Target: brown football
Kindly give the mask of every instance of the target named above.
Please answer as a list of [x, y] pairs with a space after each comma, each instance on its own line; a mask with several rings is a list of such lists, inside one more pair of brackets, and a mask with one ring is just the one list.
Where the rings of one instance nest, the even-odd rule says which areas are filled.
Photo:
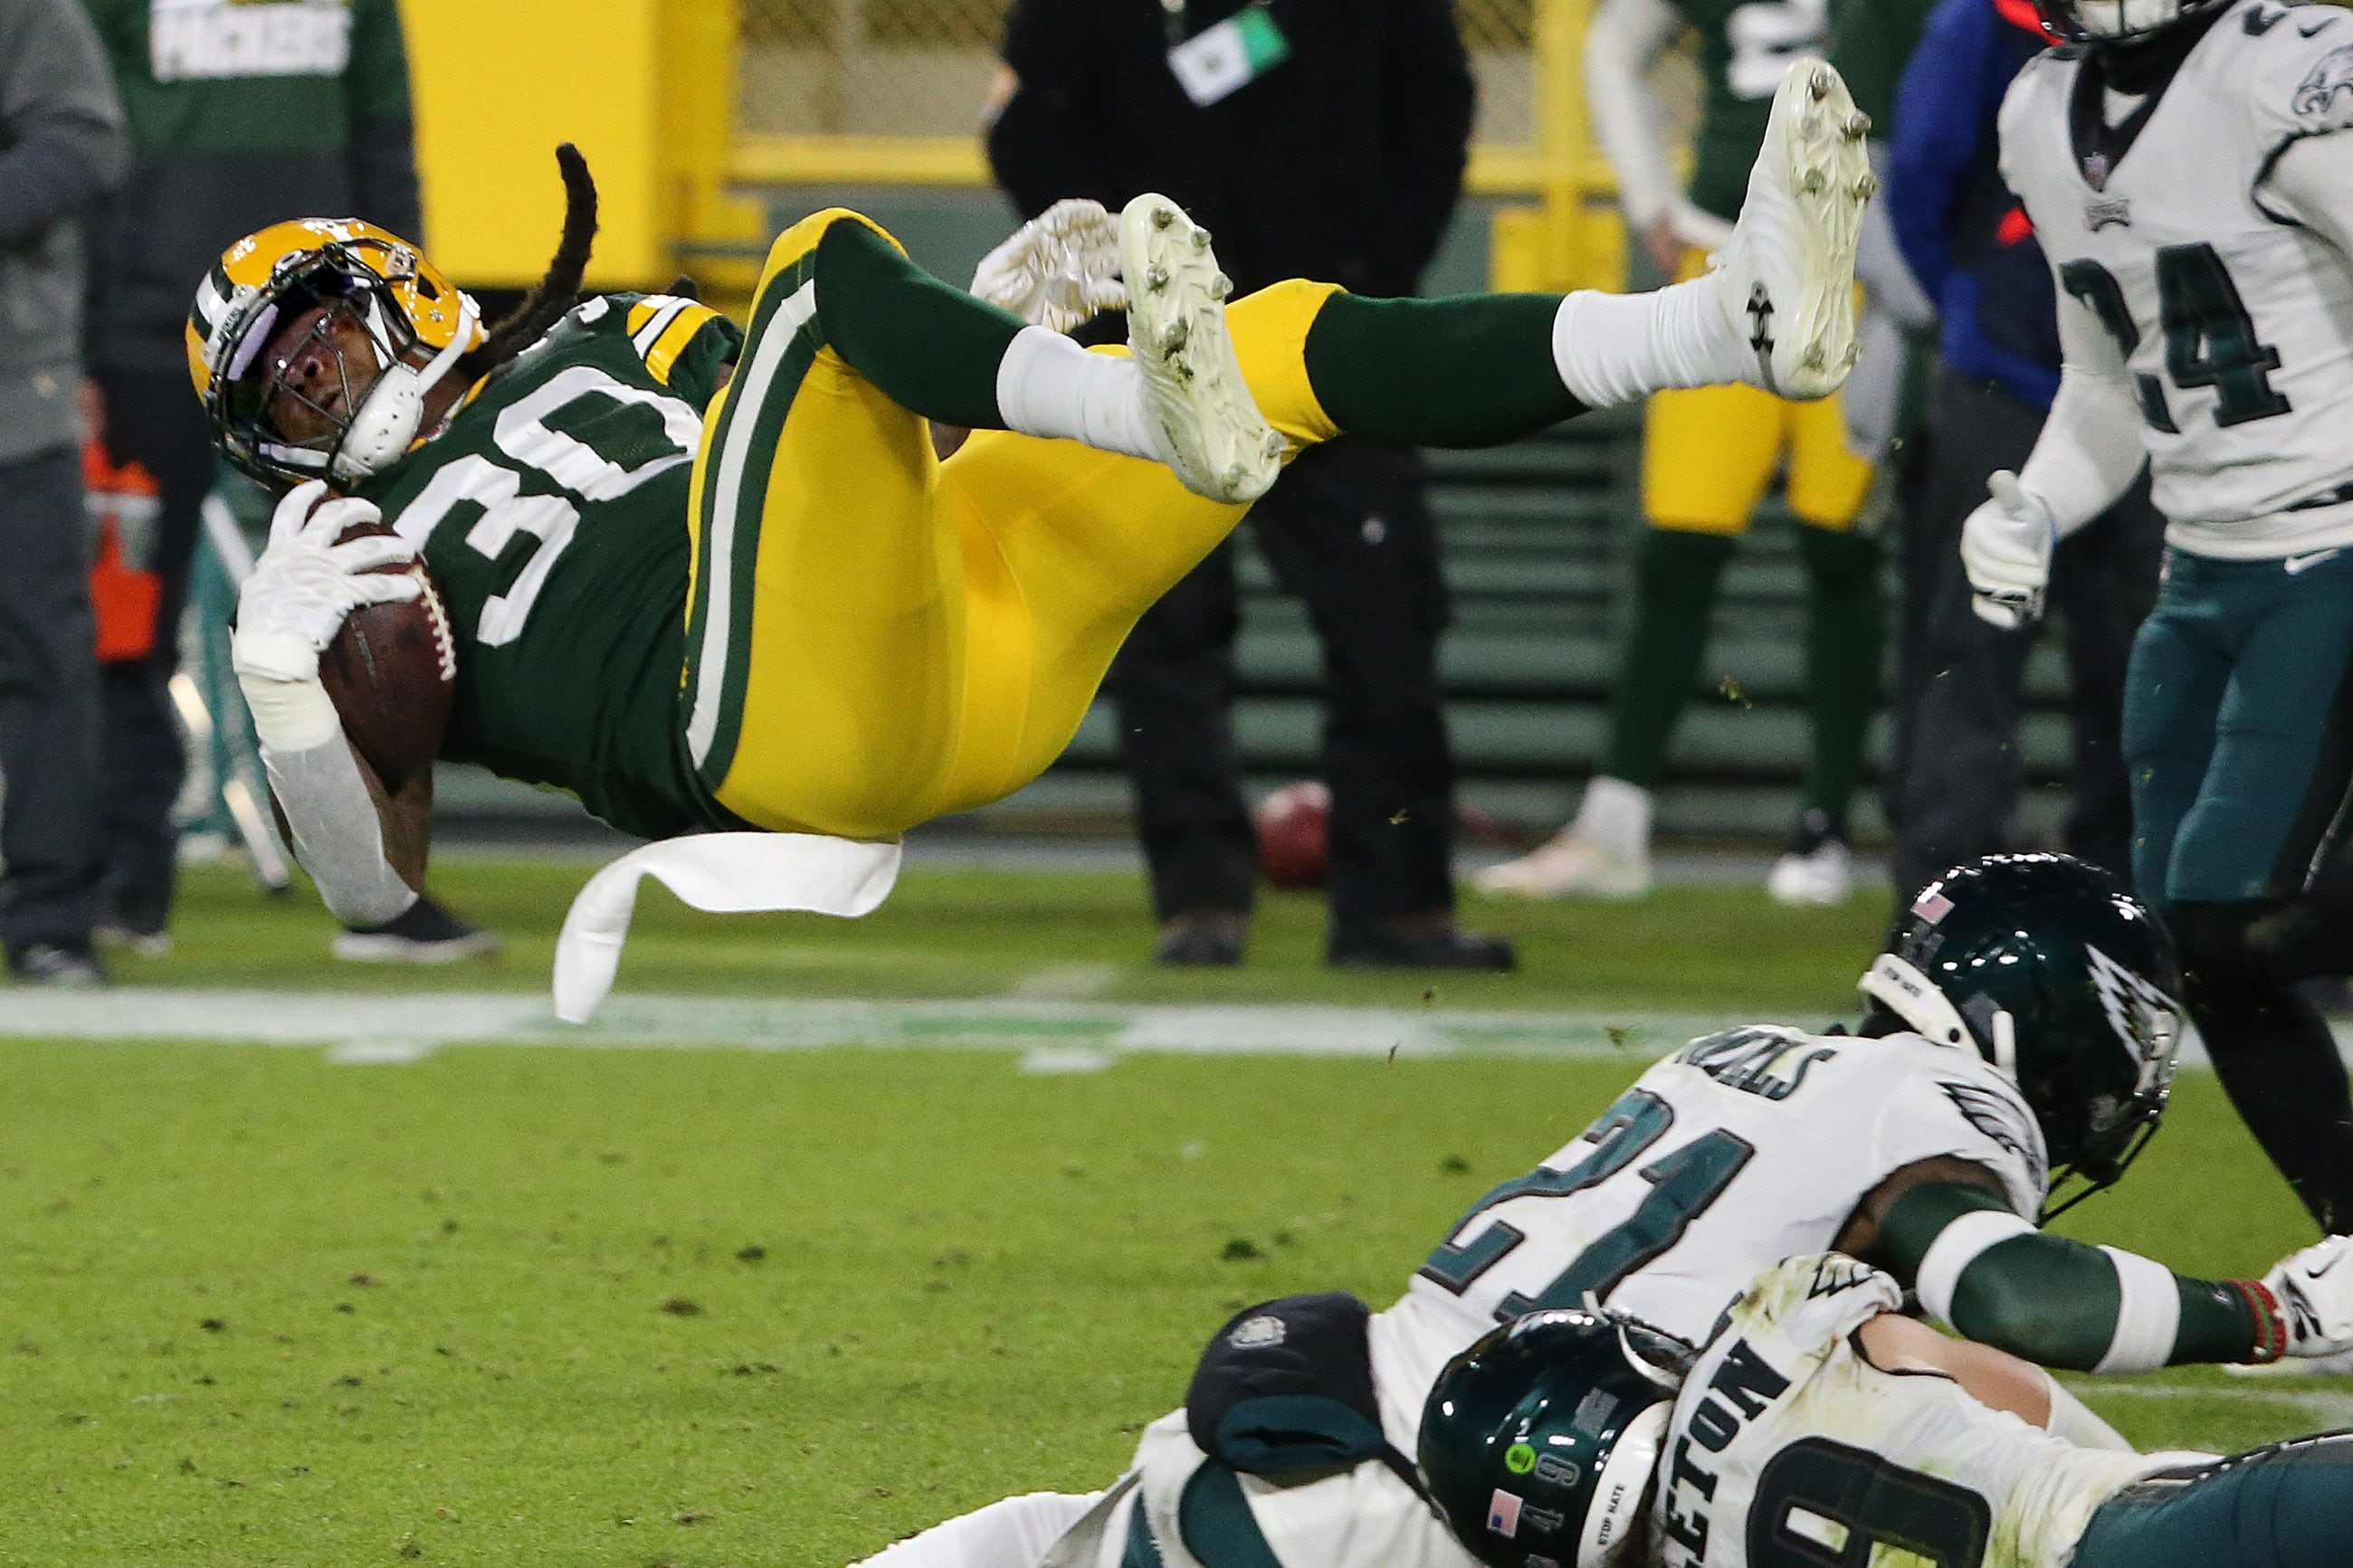
[[[396, 791], [430, 766], [440, 749], [448, 721], [456, 676], [456, 646], [446, 610], [422, 560], [376, 568], [381, 572], [414, 574], [424, 588], [415, 601], [364, 605], [352, 613], [320, 658], [320, 676], [351, 741], [389, 790]], [[394, 531], [381, 523], [360, 523], [345, 530], [337, 542]]]

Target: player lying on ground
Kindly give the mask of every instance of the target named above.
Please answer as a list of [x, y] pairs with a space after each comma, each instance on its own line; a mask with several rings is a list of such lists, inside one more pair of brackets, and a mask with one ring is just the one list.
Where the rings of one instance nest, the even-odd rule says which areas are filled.
[[[1860, 1036], [1755, 1027], [1699, 1039], [1650, 1068], [1575, 1142], [1472, 1205], [1390, 1309], [1370, 1316], [1351, 1298], [1303, 1298], [1246, 1313], [1215, 1341], [1184, 1410], [1146, 1429], [1126, 1491], [1180, 1500], [1200, 1488], [1273, 1541], [1282, 1563], [1377, 1564], [1447, 1559], [1427, 1544], [1429, 1518], [1393, 1451], [1411, 1451], [1425, 1397], [1448, 1360], [1504, 1320], [1593, 1300], [1695, 1346], [1748, 1280], [1784, 1258], [1838, 1247], [1873, 1260], [1917, 1291], [1937, 1321], [2050, 1365], [2125, 1373], [2179, 1363], [2324, 1355], [2353, 1343], [2353, 1268], [2333, 1270], [2337, 1241], [2284, 1261], [2262, 1281], [2179, 1278], [2149, 1259], [2038, 1231], [2053, 1162], [2092, 1191], [2118, 1178], [2161, 1114], [2171, 1078], [2176, 973], [2163, 931], [2104, 873], [2060, 856], [2015, 856], [1976, 862], [1935, 883], [1861, 984], [1871, 1004]], [[1037, 1568], [1047, 1547], [1087, 1520], [1129, 1529], [1136, 1504], [1042, 1493], [990, 1506], [882, 1552], [877, 1568]], [[1360, 1417], [1317, 1436], [1283, 1426], [1292, 1415], [1260, 1406], [1228, 1424], [1229, 1384], [1279, 1393], [1267, 1378], [1340, 1400]], [[1285, 1446], [1334, 1473], [1280, 1487], [1255, 1479]], [[1186, 1537], [1176, 1515], [1148, 1510], [1142, 1529], [1172, 1562]]]
[[2000, 118], [2003, 174], [2037, 233], [2057, 279], [2063, 374], [2050, 416], [2021, 474], [1994, 476], [1993, 497], [1967, 521], [1961, 552], [1983, 616], [2008, 626], [2039, 614], [2054, 542], [2112, 505], [2147, 463], [2169, 545], [2166, 580], [2129, 662], [2122, 739], [2132, 783], [2137, 890], [2173, 925], [2188, 970], [2187, 1001], [2225, 1089], [2259, 1142], [2325, 1231], [2353, 1228], [2353, 1098], [2328, 1026], [2295, 982], [2353, 973], [2353, 816], [2345, 810], [2353, 765], [2353, 22], [2339, 8], [2253, 0], [2048, 0], [2046, 21], [2079, 41], [2028, 63], [2010, 87]]
[[2224, 1458], [2197, 1453], [2139, 1454], [2037, 1368], [1899, 1316], [1904, 1292], [1891, 1278], [1837, 1254], [1791, 1259], [1758, 1277], [1694, 1361], [1683, 1348], [1612, 1314], [1569, 1310], [1531, 1316], [1492, 1334], [1450, 1367], [1433, 1390], [1419, 1441], [1429, 1488], [1462, 1543], [1490, 1568], [1772, 1568], [1903, 1563], [1926, 1568], [2337, 1568], [2353, 1551], [2353, 1432], [2300, 1439]]
[[[402, 544], [333, 542], [345, 525], [380, 514], [427, 563], [452, 620], [457, 693], [442, 754], [573, 792], [602, 818], [649, 837], [745, 827], [884, 842], [933, 817], [996, 801], [1035, 778], [1065, 747], [1137, 616], [1229, 531], [1289, 454], [1347, 431], [1436, 447], [1504, 442], [1658, 388], [1746, 380], [1803, 397], [1832, 392], [1850, 363], [1853, 236], [1871, 182], [1844, 84], [1810, 61], [1780, 93], [1741, 225], [1709, 278], [1654, 293], [1364, 300], [1322, 282], [1287, 281], [1227, 306], [1208, 238], [1164, 198], [1140, 198], [1083, 260], [1092, 275], [1123, 271], [1133, 358], [1096, 354], [921, 272], [871, 221], [833, 209], [793, 226], [773, 247], [745, 330], [685, 300], [607, 295], [483, 340], [467, 300], [407, 245], [353, 222], [282, 225], [232, 247], [201, 289], [188, 331], [192, 369], [227, 458], [290, 491], [241, 602], [235, 658], [297, 851], [339, 918], [376, 924], [406, 907], [427, 857], [426, 784], [374, 806], [316, 674], [319, 655], [354, 605], [415, 595], [407, 578], [366, 571], [401, 558]], [[575, 221], [547, 295], [566, 305], [588, 237]], [[926, 420], [979, 432], [945, 463], [934, 459]], [[1021, 244], [1069, 243], [1033, 226]]]

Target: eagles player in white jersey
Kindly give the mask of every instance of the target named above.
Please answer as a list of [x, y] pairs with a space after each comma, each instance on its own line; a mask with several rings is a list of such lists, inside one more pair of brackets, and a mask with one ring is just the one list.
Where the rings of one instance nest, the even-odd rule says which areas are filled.
[[1837, 1253], [1789, 1259], [1761, 1274], [1727, 1311], [1698, 1356], [1618, 1314], [1569, 1310], [1531, 1315], [1493, 1333], [1448, 1367], [1430, 1398], [1418, 1447], [1428, 1487], [1462, 1543], [1490, 1568], [1818, 1568], [1895, 1563], [1941, 1568], [2337, 1568], [2353, 1536], [2353, 1432], [2322, 1435], [2224, 1458], [2200, 1453], [2139, 1454], [2039, 1368], [1901, 1316], [1904, 1290], [1887, 1275]]
[[2337, 8], [2267, 0], [2044, 0], [2045, 26], [2069, 41], [2019, 73], [2000, 113], [2003, 176], [2031, 219], [2057, 279], [2065, 370], [2049, 421], [2021, 473], [1995, 475], [1991, 499], [1967, 521], [1961, 551], [1985, 619], [2013, 626], [2039, 614], [2053, 544], [2122, 495], [2146, 460], [2168, 528], [2166, 581], [2130, 660], [2123, 741], [2133, 785], [2137, 890], [2171, 923], [2188, 970], [2187, 1003], [2234, 1105], [2325, 1232], [2353, 1228], [2353, 1098], [2327, 1026], [2294, 983], [2353, 973], [2353, 868], [2345, 808], [2353, 771], [2353, 19]]
[[[1764, 1026], [1704, 1037], [1657, 1063], [1567, 1146], [1474, 1204], [1388, 1311], [1369, 1315], [1352, 1297], [1295, 1298], [1243, 1312], [1214, 1339], [1184, 1408], [1147, 1427], [1128, 1479], [1111, 1494], [1011, 1498], [889, 1549], [871, 1568], [1191, 1568], [1462, 1567], [1398, 1456], [1412, 1451], [1426, 1394], [1449, 1360], [1495, 1326], [1538, 1310], [1599, 1301], [1688, 1345], [1699, 1345], [1747, 1280], [1786, 1257], [1841, 1247], [1882, 1263], [1945, 1324], [2051, 1365], [2119, 1373], [2189, 1362], [2260, 1362], [2353, 1347], [2353, 1268], [2309, 1280], [2293, 1258], [2262, 1280], [2196, 1280], [2138, 1256], [2042, 1232], [2054, 1166], [2087, 1193], [2116, 1180], [2161, 1113], [2172, 1073], [2175, 967], [2163, 930], [2105, 874], [2061, 856], [2010, 856], [1961, 867], [1926, 889], [1894, 942], [1861, 981], [1870, 1004], [1861, 1036]], [[1319, 1395], [1354, 1413], [1321, 1424], [1250, 1403], [1260, 1394]]]

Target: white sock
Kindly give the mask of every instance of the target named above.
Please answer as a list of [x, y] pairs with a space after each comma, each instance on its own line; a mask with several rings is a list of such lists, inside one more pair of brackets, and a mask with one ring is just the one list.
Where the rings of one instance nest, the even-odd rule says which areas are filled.
[[1553, 332], [1554, 360], [1567, 389], [1588, 407], [1598, 408], [1638, 401], [1652, 392], [1740, 382], [1748, 365], [1748, 353], [1720, 300], [1721, 281], [1711, 275], [1645, 293], [1622, 295], [1581, 290], [1566, 296], [1556, 314]]
[[1626, 858], [1641, 858], [1648, 856], [1651, 834], [1652, 796], [1649, 791], [1611, 776], [1597, 775], [1589, 781], [1574, 826], [1578, 834], [1606, 852]]
[[1157, 460], [1160, 457], [1141, 374], [1130, 358], [1091, 353], [1070, 338], [1036, 325], [1018, 332], [1000, 363], [996, 386], [998, 407], [1009, 429], [1028, 435], [1076, 440], [1097, 449]]

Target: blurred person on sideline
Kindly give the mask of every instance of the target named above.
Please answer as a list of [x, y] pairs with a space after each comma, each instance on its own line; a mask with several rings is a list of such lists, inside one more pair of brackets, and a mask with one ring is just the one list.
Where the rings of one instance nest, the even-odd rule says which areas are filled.
[[[1528, 856], [1485, 870], [1478, 883], [1488, 893], [1539, 898], [1640, 899], [1651, 890], [1653, 805], [1674, 728], [1695, 689], [1723, 570], [1777, 471], [1796, 517], [1806, 593], [1804, 683], [1811, 741], [1799, 814], [1767, 887], [1785, 905], [1840, 904], [1850, 886], [1849, 805], [1862, 779], [1866, 729], [1878, 700], [1882, 630], [1878, 539], [1857, 528], [1873, 481], [1872, 459], [1851, 449], [1840, 400], [1797, 404], [1754, 386], [1660, 394], [1647, 405], [1641, 500], [1646, 525], [1636, 554], [1634, 603], [1613, 679], [1605, 750], [1572, 822]], [[1778, 85], [1795, 60], [1824, 54], [1830, 42], [1826, 0], [1753, 8], [1725, 0], [1601, 0], [1587, 32], [1584, 72], [1597, 137], [1615, 174], [1628, 230], [1669, 280], [1699, 277], [1730, 230]], [[1666, 116], [1647, 76], [1670, 44], [1695, 33], [1704, 95], [1688, 191], [1677, 189], [1662, 132]]]
[[[2032, 449], [2059, 384], [2062, 357], [2053, 287], [2043, 250], [2000, 172], [1997, 114], [2013, 76], [2049, 44], [2032, 0], [1941, 0], [1901, 85], [1885, 206], [1905, 257], [1941, 309], [1943, 362], [1930, 388], [1924, 466], [1905, 520], [1905, 647], [1896, 695], [1906, 736], [1892, 791], [1897, 827], [1891, 871], [1898, 910], [1948, 865], [2005, 847], [2021, 791], [2020, 732], [2023, 670], [2036, 628], [1999, 628], [1976, 616], [1958, 548], [1962, 526], [1996, 470], [2019, 470]], [[2062, 542], [2052, 586], [2063, 616], [2073, 748], [2063, 840], [2069, 853], [2129, 877], [2131, 803], [2120, 743], [2126, 668], [2134, 635], [2155, 599], [2163, 527], [2142, 481], [2104, 516]]]
[[77, 405], [83, 258], [77, 213], [122, 176], [125, 153], [122, 110], [89, 20], [72, 0], [0, 0], [0, 942], [17, 984], [93, 985], [106, 978], [90, 940], [99, 910], [101, 861], [96, 810], [100, 752], [98, 672], [81, 481], [82, 417]]
[[[997, 179], [1026, 217], [1071, 196], [1118, 205], [1145, 189], [1166, 192], [1214, 233], [1225, 267], [1243, 293], [1296, 274], [1329, 279], [1363, 297], [1410, 296], [1442, 240], [1461, 191], [1475, 96], [1465, 49], [1445, 0], [1019, 0], [1009, 15], [988, 150]], [[1279, 583], [1304, 604], [1324, 654], [1324, 769], [1332, 797], [1330, 963], [1504, 971], [1515, 963], [1509, 942], [1457, 928], [1451, 875], [1453, 770], [1436, 655], [1447, 612], [1436, 525], [1424, 500], [1421, 461], [1413, 448], [1354, 436], [1305, 455], [1254, 509], [1251, 526]], [[1240, 597], [1233, 548], [1223, 543], [1142, 617], [1110, 678], [1166, 964], [1229, 966], [1243, 961], [1259, 866], [1230, 719]]]
[[[202, 503], [216, 480], [211, 437], [190, 385], [185, 336], [189, 289], [233, 240], [279, 221], [317, 213], [359, 216], [406, 236], [422, 233], [406, 54], [396, 0], [82, 0], [100, 33], [128, 115], [132, 159], [129, 177], [91, 227], [87, 333], [90, 395], [111, 459], [142, 466], [160, 486], [161, 504], [145, 567], [162, 580], [152, 653], [105, 667], [102, 806], [106, 884], [101, 934], [149, 954], [168, 950], [178, 833], [171, 816], [186, 768], [169, 694]], [[353, 960], [438, 962], [497, 949], [500, 942], [423, 898], [389, 927], [339, 932], [336, 955]]]

